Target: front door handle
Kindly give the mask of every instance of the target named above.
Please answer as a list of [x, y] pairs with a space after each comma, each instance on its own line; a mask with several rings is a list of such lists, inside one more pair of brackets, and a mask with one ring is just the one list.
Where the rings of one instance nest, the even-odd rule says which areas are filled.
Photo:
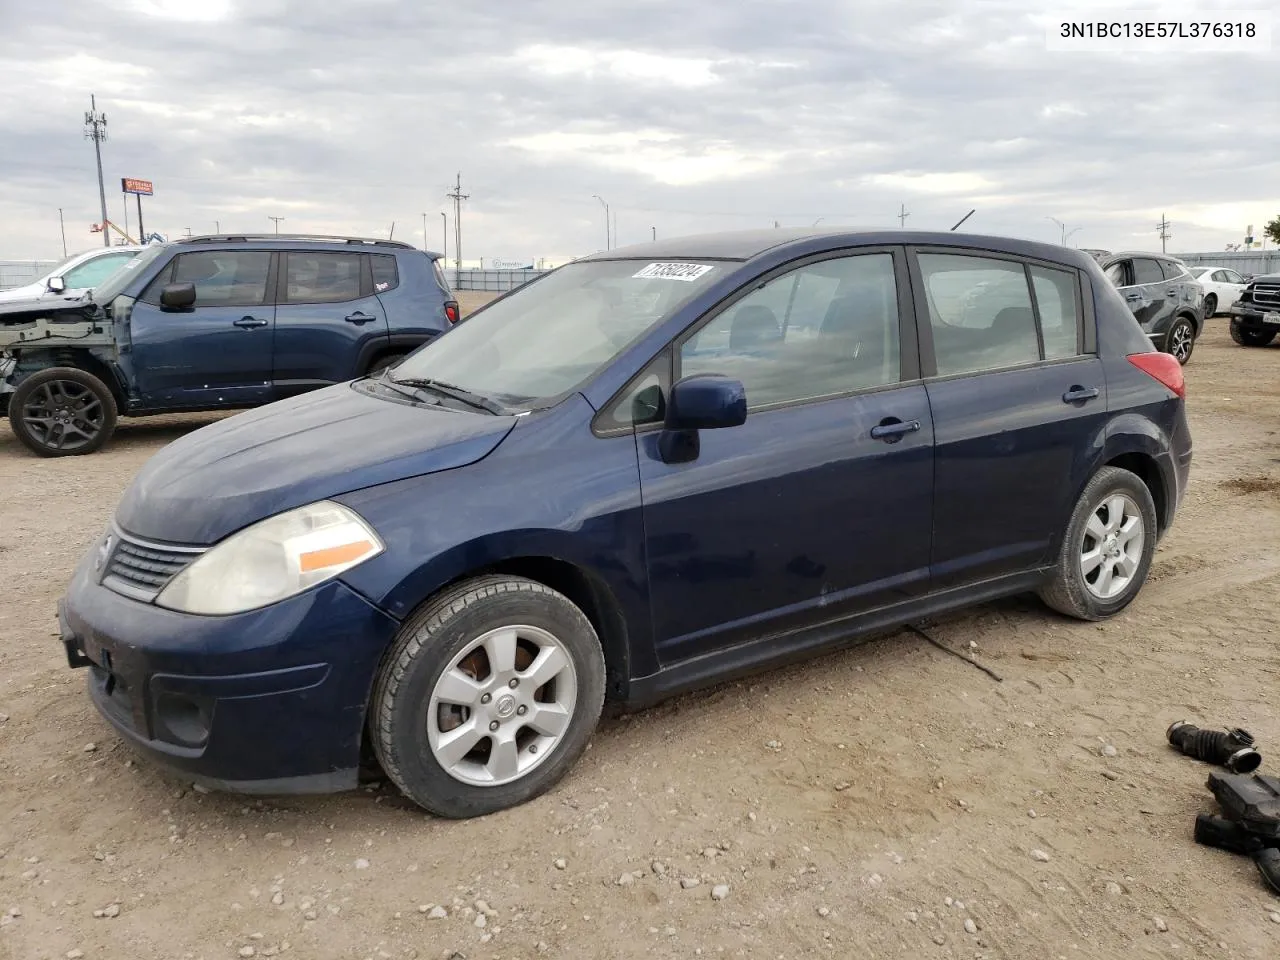
[[1097, 388], [1086, 388], [1076, 385], [1070, 388], [1062, 397], [1064, 403], [1078, 403], [1087, 401], [1098, 397], [1100, 392]]
[[257, 318], [250, 316], [246, 316], [238, 320], [233, 321], [233, 325], [242, 328], [258, 328], [267, 326], [269, 322], [265, 319]]
[[894, 418], [887, 418], [871, 429], [871, 438], [883, 440], [891, 443], [899, 441], [903, 435], [920, 430], [921, 426], [919, 420], [903, 421]]
[[344, 318], [348, 322], [359, 325], [375, 321], [376, 317], [357, 312]]

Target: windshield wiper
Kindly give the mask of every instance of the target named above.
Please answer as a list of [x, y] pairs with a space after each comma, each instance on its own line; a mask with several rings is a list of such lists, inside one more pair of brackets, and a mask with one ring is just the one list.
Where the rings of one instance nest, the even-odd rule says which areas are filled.
[[392, 377], [388, 371], [386, 379], [391, 383], [433, 391], [456, 400], [474, 408], [481, 409], [496, 415], [503, 415], [507, 412], [503, 406], [488, 398], [443, 381], [427, 378], [411, 378], [401, 379]]

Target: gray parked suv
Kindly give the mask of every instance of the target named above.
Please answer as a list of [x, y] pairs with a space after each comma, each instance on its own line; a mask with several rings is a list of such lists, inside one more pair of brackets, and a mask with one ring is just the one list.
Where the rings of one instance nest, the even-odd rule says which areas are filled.
[[1185, 264], [1169, 256], [1139, 252], [1110, 253], [1101, 263], [1106, 275], [1118, 289], [1145, 332], [1158, 350], [1171, 354], [1184, 366], [1190, 358], [1195, 343], [1203, 326], [1204, 287], [1193, 277]]

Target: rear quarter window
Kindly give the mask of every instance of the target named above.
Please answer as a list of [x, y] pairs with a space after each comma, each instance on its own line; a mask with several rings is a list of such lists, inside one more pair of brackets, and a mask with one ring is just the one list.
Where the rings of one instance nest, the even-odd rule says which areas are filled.
[[385, 293], [395, 289], [399, 286], [398, 266], [396, 259], [393, 255], [376, 254], [370, 256], [373, 287], [375, 293]]

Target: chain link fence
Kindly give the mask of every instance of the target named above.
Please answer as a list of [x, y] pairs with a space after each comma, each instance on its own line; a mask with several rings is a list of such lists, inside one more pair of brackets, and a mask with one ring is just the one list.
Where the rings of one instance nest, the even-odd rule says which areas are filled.
[[500, 293], [508, 291], [524, 284], [549, 271], [537, 269], [496, 270], [492, 269], [466, 269], [459, 271], [450, 271], [449, 275], [456, 290], [461, 290]]

